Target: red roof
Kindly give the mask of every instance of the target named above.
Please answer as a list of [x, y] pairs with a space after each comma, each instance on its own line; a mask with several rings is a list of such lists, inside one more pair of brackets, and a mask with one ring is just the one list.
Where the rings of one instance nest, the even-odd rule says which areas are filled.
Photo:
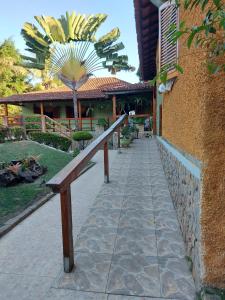
[[[108, 92], [113, 91], [117, 91], [142, 90], [150, 91], [150, 87], [142, 83], [138, 84], [132, 84], [114, 77], [104, 77], [100, 78], [90, 78], [83, 86], [78, 89], [78, 99], [89, 99], [108, 98]], [[14, 103], [29, 102], [40, 101], [63, 100], [72, 100], [72, 91], [68, 88], [65, 86], [49, 90], [32, 92], [21, 94], [17, 94], [4, 98], [0, 98], [0, 103]]]
[[122, 84], [117, 86], [111, 87], [109, 87], [103, 91], [106, 92], [112, 92], [110, 93], [116, 92], [120, 92], [125, 91], [123, 92], [129, 91], [133, 92], [134, 91], [143, 91], [149, 92], [151, 89], [149, 84], [145, 82], [145, 83], [126, 84]]

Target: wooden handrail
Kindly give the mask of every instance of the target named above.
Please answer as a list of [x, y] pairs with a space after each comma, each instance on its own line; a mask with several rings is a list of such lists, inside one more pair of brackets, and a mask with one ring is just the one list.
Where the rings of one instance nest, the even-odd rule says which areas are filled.
[[59, 192], [66, 189], [68, 185], [72, 183], [79, 175], [79, 174], [88, 162], [102, 146], [122, 123], [124, 123], [124, 122], [127, 117], [127, 115], [122, 115], [109, 129], [104, 132], [95, 140], [83, 151], [67, 165], [49, 181], [48, 180], [47, 186], [51, 187], [52, 188], [54, 192]]
[[57, 174], [47, 183], [47, 186], [51, 187], [54, 192], [60, 192], [61, 212], [62, 231], [63, 249], [64, 271], [68, 273], [72, 271], [74, 267], [74, 259], [73, 236], [72, 214], [71, 195], [71, 183], [77, 178], [84, 167], [87, 163], [102, 146], [104, 150], [104, 173], [105, 183], [109, 183], [109, 170], [108, 147], [108, 140], [117, 129], [118, 133], [118, 145], [120, 145], [120, 126], [127, 120], [127, 115], [122, 115], [113, 125], [94, 141], [81, 153], [75, 158]]

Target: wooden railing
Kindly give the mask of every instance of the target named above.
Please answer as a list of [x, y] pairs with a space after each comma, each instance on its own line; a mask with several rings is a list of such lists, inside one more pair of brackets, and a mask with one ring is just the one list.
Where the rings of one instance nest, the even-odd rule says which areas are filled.
[[71, 137], [72, 131], [70, 129], [63, 125], [59, 122], [58, 122], [53, 119], [49, 118], [48, 116], [44, 115], [42, 118], [42, 123], [43, 121], [42, 127], [45, 126], [44, 132], [45, 131], [51, 131], [59, 133], [59, 134], [68, 138], [71, 139]]
[[115, 131], [119, 132], [118, 133], [118, 148], [120, 148], [120, 128], [122, 124], [126, 121], [128, 115], [122, 115], [113, 125], [100, 136], [95, 140], [82, 152], [75, 158], [57, 174], [47, 183], [47, 186], [51, 187], [54, 192], [60, 193], [61, 209], [62, 232], [63, 246], [64, 268], [65, 273], [71, 272], [74, 267], [74, 256], [73, 243], [72, 222], [71, 199], [71, 183], [76, 179], [77, 179], [80, 173], [88, 162], [96, 153], [100, 149], [104, 146], [104, 179], [105, 183], [109, 183], [109, 170], [108, 147], [108, 141]]
[[[80, 131], [81, 130], [88, 130], [92, 131], [95, 130], [95, 127], [98, 123], [99, 118], [85, 117], [87, 118], [81, 117], [83, 118], [54, 118], [57, 122], [62, 123], [67, 126], [70, 130], [74, 130], [75, 126], [75, 122], [78, 126]], [[108, 117], [108, 123], [110, 123], [110, 119]]]

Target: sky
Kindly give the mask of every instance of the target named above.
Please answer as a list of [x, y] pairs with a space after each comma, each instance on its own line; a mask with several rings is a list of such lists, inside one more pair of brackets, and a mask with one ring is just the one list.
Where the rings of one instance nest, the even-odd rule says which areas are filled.
[[[23, 26], [24, 22], [36, 23], [33, 16], [38, 15], [48, 15], [56, 17], [66, 13], [66, 11], [73, 11], [85, 14], [106, 13], [108, 16], [107, 20], [101, 26], [97, 34], [97, 38], [108, 32], [115, 27], [119, 27], [121, 32], [120, 41], [124, 42], [125, 48], [122, 54], [127, 54], [129, 58], [129, 63], [137, 69], [133, 72], [128, 72], [122, 71], [117, 73], [116, 77], [129, 82], [139, 82], [136, 73], [139, 63], [134, 15], [134, 11], [133, 0], [19, 0], [0, 0], [0, 43], [6, 38], [11, 37], [15, 42], [18, 49], [24, 54], [25, 44], [20, 34], [20, 31]], [[106, 70], [95, 72], [95, 76], [112, 76]]]

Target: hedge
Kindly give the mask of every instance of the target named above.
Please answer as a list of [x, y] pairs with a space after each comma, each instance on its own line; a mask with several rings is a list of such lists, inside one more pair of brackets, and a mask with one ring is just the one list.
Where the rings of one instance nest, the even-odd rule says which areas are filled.
[[25, 126], [27, 131], [32, 130], [41, 130], [41, 124], [32, 124], [32, 122], [35, 122], [39, 123], [41, 122], [41, 118], [40, 117], [30, 116], [29, 117], [25, 117], [24, 120], [26, 125]]
[[42, 143], [60, 150], [64, 151], [68, 151], [72, 143], [70, 139], [61, 136], [53, 133], [36, 132], [32, 132], [28, 134], [32, 141], [33, 140], [37, 142]]
[[78, 132], [74, 132], [73, 135], [73, 139], [76, 141], [80, 141], [89, 140], [93, 138], [93, 136], [90, 132], [84, 131], [76, 131]]
[[75, 141], [79, 142], [80, 149], [83, 150], [85, 147], [85, 141], [90, 140], [94, 137], [93, 136], [90, 132], [84, 131], [78, 131], [74, 132], [72, 137]]
[[17, 140], [21, 140], [26, 138], [26, 134], [25, 133], [24, 128], [16, 126], [17, 127], [0, 127], [0, 143], [4, 143], [6, 140], [9, 141]]

